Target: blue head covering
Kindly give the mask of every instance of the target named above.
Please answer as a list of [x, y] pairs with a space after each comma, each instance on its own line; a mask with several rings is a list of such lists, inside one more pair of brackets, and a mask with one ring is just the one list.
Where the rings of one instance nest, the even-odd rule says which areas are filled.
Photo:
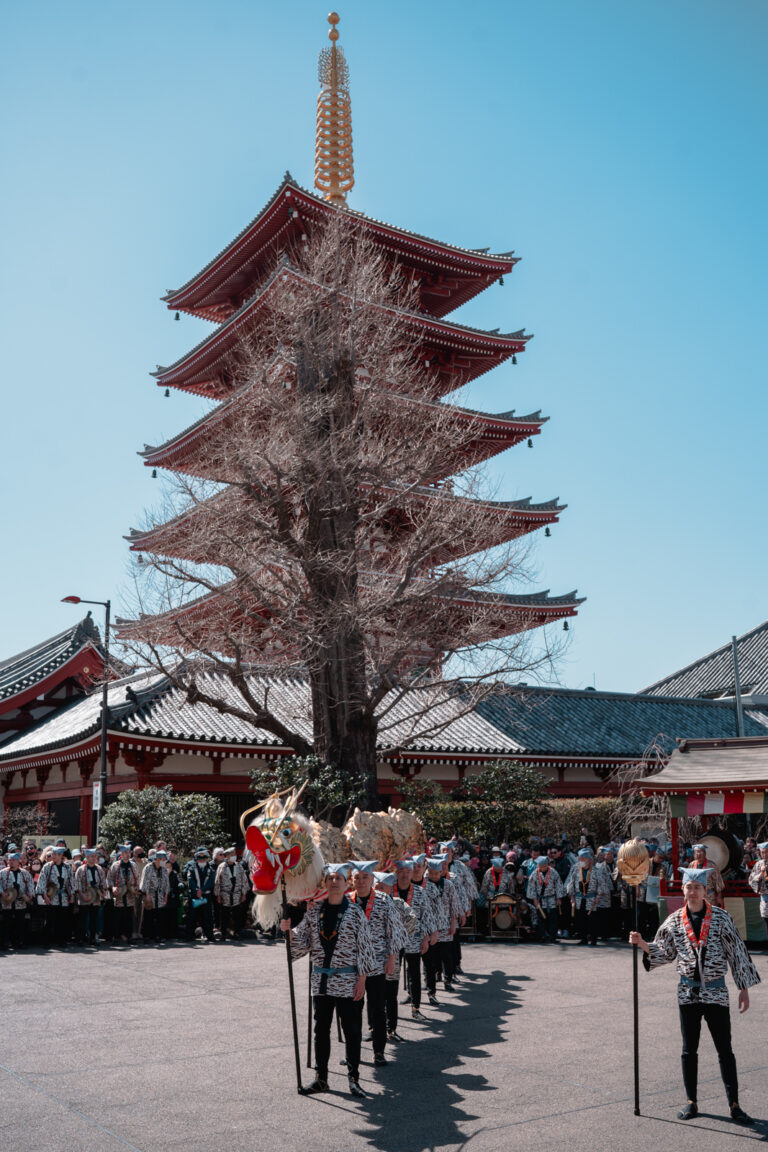
[[706, 869], [681, 867], [677, 870], [682, 874], [682, 884], [690, 882], [700, 883], [706, 887], [707, 882], [707, 878], [713, 870], [712, 868], [704, 868]]
[[536, 858], [536, 865], [540, 867], [549, 863], [549, 860], [547, 856], [541, 855]]
[[17, 851], [15, 852], [9, 852], [6, 857], [10, 860], [21, 860], [21, 853]]
[[378, 865], [378, 860], [360, 861], [352, 860], [348, 862], [353, 872], [374, 874], [375, 870]]
[[578, 857], [582, 859], [592, 858], [593, 854], [591, 848], [581, 848], [578, 853]]
[[757, 848], [762, 851], [768, 848], [768, 841], [757, 844]]
[[395, 869], [413, 869], [414, 861], [408, 858], [396, 861], [395, 861], [394, 865]]
[[492, 856], [491, 861], [492, 865], [499, 869], [504, 866], [504, 858], [500, 856]]
[[426, 853], [420, 853], [412, 857], [412, 863], [414, 866], [424, 864], [426, 860]]
[[706, 846], [702, 844], [696, 844], [692, 845], [692, 852], [699, 850], [706, 852]]
[[375, 872], [373, 874], [378, 883], [393, 887], [396, 882], [396, 875], [393, 873]]
[[439, 855], [441, 856], [427, 858], [426, 864], [429, 869], [436, 870], [441, 869], [446, 860], [445, 855]]
[[351, 862], [334, 863], [326, 862], [323, 869], [323, 875], [338, 874], [342, 875], [344, 879], [348, 879], [352, 864]]

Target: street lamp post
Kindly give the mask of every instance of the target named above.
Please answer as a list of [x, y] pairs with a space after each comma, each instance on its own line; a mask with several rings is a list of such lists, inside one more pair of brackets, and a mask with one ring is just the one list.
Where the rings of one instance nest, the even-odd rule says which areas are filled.
[[66, 596], [61, 601], [65, 603], [98, 605], [105, 608], [105, 622], [104, 641], [105, 659], [102, 692], [101, 723], [100, 768], [100, 790], [99, 803], [96, 813], [96, 825], [95, 842], [99, 843], [101, 822], [105, 806], [107, 777], [107, 742], [108, 720], [108, 686], [109, 664], [109, 640], [111, 601], [98, 601], [88, 600], [75, 596]]

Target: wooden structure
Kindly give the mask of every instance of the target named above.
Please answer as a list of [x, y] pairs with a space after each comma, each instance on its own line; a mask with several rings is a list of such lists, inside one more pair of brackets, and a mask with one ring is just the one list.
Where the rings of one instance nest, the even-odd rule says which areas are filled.
[[[761, 735], [723, 739], [682, 739], [661, 772], [641, 780], [644, 792], [669, 796], [670, 805], [672, 858], [678, 861], [680, 853], [678, 822], [681, 817], [699, 816], [705, 833], [715, 825], [726, 830], [729, 817], [746, 814], [756, 818], [768, 816], [768, 732]], [[759, 908], [759, 899], [742, 878], [726, 874], [725, 906], [745, 939], [765, 941], [765, 930]], [[671, 884], [662, 886], [663, 899], [668, 912], [682, 904], [679, 876], [675, 876]]]

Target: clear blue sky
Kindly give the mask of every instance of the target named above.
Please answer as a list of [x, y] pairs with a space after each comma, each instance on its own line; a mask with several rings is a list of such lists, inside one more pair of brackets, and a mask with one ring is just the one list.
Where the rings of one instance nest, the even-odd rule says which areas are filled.
[[[491, 410], [542, 410], [552, 418], [532, 451], [519, 446], [494, 463], [502, 497], [562, 498], [570, 507], [537, 552], [540, 587], [587, 594], [560, 677], [567, 685], [634, 691], [768, 618], [766, 599], [766, 357], [768, 5], [762, 0], [541, 0], [536, 4], [434, 0], [372, 4], [355, 0], [341, 7], [341, 41], [350, 64], [357, 183], [349, 203], [374, 216], [460, 245], [513, 249], [523, 258], [511, 276], [455, 316], [469, 323], [536, 333], [525, 355], [480, 381], [470, 400]], [[327, 5], [311, 0], [269, 5], [253, 1], [145, 0], [130, 5], [41, 2], [5, 6], [0, 65], [2, 107], [2, 317], [4, 332], [0, 658], [73, 623], [78, 611], [58, 602], [67, 593], [119, 602], [127, 571], [126, 533], [161, 491], [134, 453], [190, 424], [201, 408], [191, 397], [164, 397], [147, 374], [199, 341], [208, 326], [185, 317], [177, 324], [157, 298], [195, 273], [258, 212], [287, 169], [312, 186], [317, 53], [325, 45]]]

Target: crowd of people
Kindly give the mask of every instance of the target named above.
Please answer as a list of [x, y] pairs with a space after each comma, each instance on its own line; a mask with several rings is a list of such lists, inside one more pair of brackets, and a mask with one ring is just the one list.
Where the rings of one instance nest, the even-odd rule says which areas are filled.
[[[146, 850], [141, 845], [121, 844], [111, 854], [101, 843], [86, 849], [69, 849], [63, 837], [40, 851], [31, 838], [20, 847], [10, 842], [0, 856], [0, 950], [23, 948], [29, 940], [52, 947], [165, 942], [182, 939], [215, 942], [240, 939], [251, 925], [252, 887], [248, 862], [235, 847], [198, 848], [184, 865], [163, 841]], [[543, 944], [575, 938], [582, 945], [597, 946], [600, 941], [626, 939], [633, 926], [632, 891], [615, 867], [620, 843], [613, 841], [598, 846], [585, 828], [578, 842], [532, 837], [528, 843], [473, 844], [457, 836], [451, 840], [452, 873], [461, 873], [464, 906], [459, 914], [460, 927], [472, 929], [471, 936], [484, 936], [490, 929], [501, 897], [508, 897], [514, 938]], [[658, 929], [662, 877], [672, 881], [678, 863], [708, 869], [707, 900], [722, 908], [724, 883], [720, 870], [709, 861], [704, 845], [684, 845], [680, 862], [672, 860], [672, 844], [649, 839], [647, 845], [650, 861], [648, 876], [637, 892], [639, 932], [651, 940]], [[759, 894], [768, 933], [768, 853], [749, 838], [744, 844], [744, 862], [752, 888]], [[433, 837], [423, 847], [433, 859], [440, 846]]]
[[163, 841], [146, 850], [140, 845], [121, 844], [110, 854], [102, 845], [70, 850], [63, 838], [41, 850], [29, 839], [21, 848], [11, 842], [0, 859], [0, 950], [23, 949], [30, 939], [49, 948], [141, 943], [161, 944], [178, 939], [224, 942], [242, 937], [247, 922], [249, 903], [253, 896], [248, 865], [234, 847], [198, 848], [184, 866]]

